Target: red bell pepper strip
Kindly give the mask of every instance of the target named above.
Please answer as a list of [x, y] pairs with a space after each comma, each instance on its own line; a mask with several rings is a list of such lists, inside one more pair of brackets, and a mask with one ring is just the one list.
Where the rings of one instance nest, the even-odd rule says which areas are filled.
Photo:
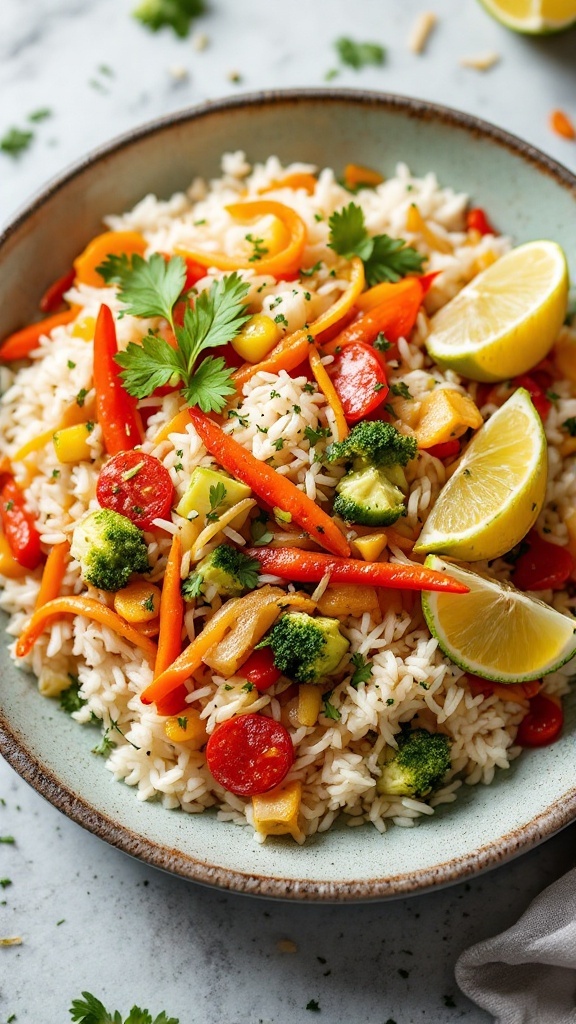
[[546, 388], [542, 388], [541, 384], [531, 375], [525, 374], [516, 377], [512, 379], [511, 384], [514, 389], [522, 387], [528, 391], [533, 404], [537, 411], [544, 422], [551, 408], [552, 404], [546, 393]]
[[528, 550], [521, 554], [517, 560], [512, 575], [512, 581], [517, 588], [523, 591], [529, 590], [562, 589], [574, 571], [574, 561], [567, 547], [554, 544], [542, 538], [536, 530], [531, 530], [527, 537]]
[[563, 724], [563, 712], [562, 707], [550, 698], [542, 694], [538, 694], [530, 700], [530, 709], [520, 724], [516, 739], [521, 746], [536, 747], [547, 745], [555, 741], [561, 732]]
[[354, 423], [364, 418], [384, 402], [389, 391], [385, 369], [377, 351], [371, 346], [361, 342], [351, 342], [336, 357], [334, 363], [329, 369], [329, 374], [341, 404], [346, 420]]
[[483, 236], [487, 234], [497, 235], [496, 229], [491, 224], [484, 210], [480, 208], [473, 208], [468, 211], [466, 219], [466, 226], [468, 230], [473, 230], [477, 231]]
[[459, 453], [460, 449], [460, 441], [455, 438], [444, 442], [441, 442], [426, 449], [423, 449], [430, 455], [439, 459], [445, 459], [450, 457]]
[[336, 555], [349, 556], [350, 548], [344, 536], [334, 521], [287, 478], [277, 473], [274, 468], [258, 460], [255, 456], [226, 433], [198, 407], [189, 409], [190, 416], [196, 430], [208, 451], [212, 454], [219, 464], [236, 478], [246, 484], [264, 501], [271, 507], [277, 507], [291, 514], [293, 521], [297, 523], [320, 545]]
[[1, 478], [2, 485], [0, 492], [0, 515], [3, 530], [13, 555], [17, 562], [27, 569], [32, 570], [36, 569], [42, 560], [41, 538], [35, 524], [34, 516], [26, 509], [24, 494], [12, 477], [6, 475]]
[[63, 297], [75, 281], [75, 271], [73, 268], [52, 283], [44, 293], [40, 300], [39, 305], [40, 310], [45, 313], [51, 313], [57, 310], [63, 302]]
[[274, 665], [274, 656], [270, 647], [263, 648], [254, 650], [242, 667], [241, 674], [260, 691], [266, 690], [275, 684], [281, 678], [282, 672]]
[[120, 376], [120, 369], [114, 358], [118, 350], [114, 320], [109, 307], [104, 304], [100, 307], [95, 329], [94, 344], [94, 385], [96, 393], [97, 418], [101, 428], [105, 449], [110, 456], [133, 448], [142, 442], [143, 436], [140, 418], [137, 412], [136, 400], [124, 390]]
[[339, 349], [353, 342], [363, 342], [367, 344], [373, 344], [379, 334], [383, 333], [389, 342], [394, 343], [401, 337], [407, 337], [413, 328], [424, 296], [424, 290], [418, 277], [404, 279], [401, 283], [404, 287], [391, 294], [380, 303], [343, 329], [332, 341], [322, 347], [322, 355], [333, 354]]
[[264, 571], [294, 582], [311, 583], [320, 582], [328, 572], [332, 583], [368, 584], [373, 586], [397, 589], [441, 591], [455, 593], [467, 593], [469, 588], [445, 574], [419, 565], [381, 562], [367, 562], [360, 559], [334, 557], [321, 553], [286, 547], [273, 548], [253, 548], [245, 550], [247, 555], [258, 560]]
[[25, 358], [38, 347], [40, 337], [49, 334], [55, 327], [67, 324], [74, 320], [78, 314], [78, 307], [51, 315], [12, 334], [5, 340], [0, 348], [0, 360], [6, 362]]

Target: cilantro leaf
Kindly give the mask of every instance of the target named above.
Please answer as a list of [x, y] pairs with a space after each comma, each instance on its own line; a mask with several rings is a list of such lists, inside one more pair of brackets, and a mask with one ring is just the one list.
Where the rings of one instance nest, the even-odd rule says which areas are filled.
[[382, 281], [396, 282], [410, 272], [421, 273], [425, 258], [402, 239], [394, 239], [385, 234], [370, 237], [366, 229], [363, 211], [357, 204], [350, 202], [348, 206], [334, 213], [329, 219], [330, 235], [328, 244], [337, 253], [347, 259], [357, 256], [363, 261], [369, 288]]
[[119, 297], [126, 306], [125, 313], [144, 318], [159, 316], [166, 318], [173, 326], [172, 310], [183, 290], [186, 276], [186, 266], [182, 257], [176, 256], [166, 261], [160, 253], [153, 253], [148, 260], [137, 254], [108, 255], [97, 271], [107, 284], [115, 284], [119, 286]]
[[329, 701], [333, 691], [332, 689], [322, 694], [323, 712], [326, 718], [337, 721], [341, 719], [341, 712]]
[[243, 300], [247, 294], [248, 286], [236, 272], [219, 280], [213, 282], [209, 290], [199, 294], [193, 306], [186, 309], [183, 328], [176, 328], [176, 334], [180, 348], [188, 360], [195, 360], [200, 352], [207, 348], [216, 347], [227, 343], [235, 336], [250, 317]]
[[34, 135], [33, 131], [23, 130], [12, 126], [4, 135], [0, 140], [0, 150], [10, 156], [15, 157], [19, 157], [21, 153], [28, 149], [33, 139]]
[[202, 595], [203, 589], [203, 580], [201, 575], [196, 572], [192, 572], [181, 582], [181, 595], [187, 600], [192, 600]]
[[312, 446], [317, 444], [320, 439], [328, 437], [331, 435], [331, 430], [327, 427], [322, 427], [314, 428], [308, 424], [304, 430], [304, 437], [309, 441]]
[[115, 744], [109, 737], [109, 729], [106, 729], [99, 744], [92, 748], [92, 753], [96, 754], [100, 756], [107, 757], [114, 748]]
[[76, 677], [69, 675], [72, 684], [65, 690], [61, 692], [59, 700], [61, 709], [71, 714], [81, 709], [87, 701], [79, 695], [79, 691], [80, 685], [79, 681]]
[[204, 0], [143, 0], [132, 12], [133, 16], [154, 33], [164, 27], [171, 27], [176, 34], [182, 38], [186, 37], [192, 20], [203, 13], [205, 9]]
[[347, 37], [340, 37], [334, 44], [339, 57], [342, 63], [358, 70], [367, 65], [375, 65], [379, 66], [384, 63], [385, 55], [385, 50], [380, 44], [374, 43], [359, 43]]
[[156, 388], [171, 382], [175, 384], [185, 379], [186, 368], [179, 352], [175, 350], [163, 339], [150, 333], [142, 339], [141, 344], [130, 342], [124, 351], [116, 354], [115, 360], [124, 369], [120, 375], [127, 392], [138, 398], [143, 398], [151, 394]]
[[251, 590], [255, 589], [258, 584], [258, 579], [259, 575], [262, 570], [261, 563], [256, 559], [251, 558], [240, 551], [236, 551], [235, 564], [235, 573], [239, 581], [242, 585], [244, 589]]
[[219, 520], [219, 514], [217, 511], [225, 499], [227, 494], [227, 490], [225, 486], [221, 481], [219, 483], [210, 487], [209, 492], [210, 510], [206, 516], [207, 521], [213, 522]]
[[225, 405], [228, 397], [234, 394], [236, 390], [232, 382], [231, 371], [227, 368], [223, 357], [209, 357], [205, 358], [198, 368], [189, 379], [189, 383], [183, 390], [183, 395], [189, 406], [197, 405], [206, 413], [213, 411], [221, 412]]
[[351, 662], [354, 667], [354, 671], [350, 680], [350, 684], [353, 688], [357, 689], [360, 684], [368, 682], [373, 674], [372, 665], [367, 661], [363, 657], [359, 652], [351, 656]]
[[371, 257], [374, 246], [373, 241], [366, 230], [363, 211], [357, 204], [351, 202], [340, 211], [335, 211], [329, 219], [330, 237], [329, 246], [346, 259], [351, 259], [354, 255], [358, 256], [364, 261]]

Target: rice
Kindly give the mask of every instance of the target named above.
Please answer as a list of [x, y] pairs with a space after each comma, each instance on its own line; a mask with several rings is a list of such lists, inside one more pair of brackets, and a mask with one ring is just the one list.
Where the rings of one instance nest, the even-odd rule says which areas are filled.
[[[520, 753], [515, 734], [528, 705], [472, 693], [461, 669], [447, 660], [425, 626], [419, 606], [408, 593], [392, 592], [380, 616], [341, 617], [341, 630], [351, 644], [347, 662], [330, 695], [331, 718], [325, 708], [314, 726], [287, 724], [295, 747], [295, 761], [286, 779], [303, 785], [297, 840], [329, 829], [341, 814], [351, 828], [369, 822], [383, 835], [389, 826], [411, 827], [441, 804], [454, 802], [462, 782], [487, 784]], [[214, 807], [220, 820], [253, 827], [252, 803], [223, 789], [209, 773], [203, 751], [170, 741], [154, 705], [143, 706], [139, 695], [152, 681], [152, 668], [142, 653], [110, 629], [80, 616], [56, 621], [37, 642], [25, 666], [38, 677], [48, 660], [56, 672], [78, 676], [83, 704], [73, 715], [83, 725], [98, 719], [104, 731], [105, 765], [115, 778], [134, 788], [136, 797], [192, 814]], [[242, 152], [224, 156], [219, 180], [196, 180], [188, 191], [163, 202], [149, 194], [129, 213], [108, 218], [109, 229], [142, 232], [150, 252], [193, 248], [232, 252], [246, 247], [245, 228], [231, 223], [224, 207], [232, 202], [266, 195], [295, 209], [307, 227], [302, 266], [321, 264], [304, 282], [278, 281], [253, 269], [242, 271], [252, 312], [279, 315], [282, 334], [292, 333], [331, 307], [348, 285], [328, 244], [328, 217], [351, 200], [330, 169], [320, 171], [313, 194], [272, 184], [288, 174], [316, 172], [307, 163], [283, 167], [275, 157], [251, 168]], [[444, 305], [486, 262], [507, 252], [509, 239], [494, 236], [472, 237], [465, 229], [466, 196], [439, 185], [433, 173], [417, 178], [401, 163], [394, 176], [373, 189], [362, 189], [353, 200], [362, 207], [369, 232], [403, 237], [428, 258], [427, 270], [440, 272], [411, 335], [398, 342], [398, 360], [390, 362], [392, 383], [405, 385], [417, 402], [434, 386], [476, 395], [477, 386], [433, 365], [424, 350], [429, 314]], [[333, 414], [321, 391], [306, 378], [282, 372], [256, 372], [224, 422], [224, 430], [328, 511], [342, 468], [322, 462], [322, 451], [336, 433]], [[1, 370], [4, 394], [0, 408], [0, 438], [10, 459], [41, 432], [53, 430], [73, 402], [93, 403], [92, 346], [69, 323], [42, 339], [28, 364]], [[13, 464], [47, 548], [70, 538], [76, 521], [97, 507], [96, 484], [105, 456], [100, 427], [96, 423], [89, 437], [91, 460], [63, 466], [50, 443]], [[378, 794], [376, 786], [383, 754], [397, 746], [397, 736], [405, 722], [445, 734], [452, 740], [450, 769], [440, 788], [426, 800]], [[187, 707], [197, 709], [208, 733], [238, 714], [257, 711], [285, 724], [286, 679], [261, 694], [245, 687], [242, 675], [226, 678], [204, 672], [188, 685]], [[553, 543], [568, 543], [566, 520], [576, 501], [573, 459], [562, 458], [563, 422], [576, 415], [576, 400], [568, 382], [558, 381], [546, 428], [550, 457], [548, 493], [538, 524]], [[183, 401], [177, 393], [140, 400], [148, 421], [142, 450], [161, 460], [180, 499], [196, 466], [215, 466], [191, 423], [157, 442], [157, 433], [177, 415]], [[447, 477], [443, 462], [423, 451], [412, 466], [405, 527], [410, 531], [423, 523]], [[39, 570], [20, 579], [4, 579], [0, 607], [9, 613], [8, 634], [18, 637], [34, 608], [41, 580]], [[186, 540], [189, 524], [174, 512], [145, 535], [153, 582], [162, 580], [173, 533]], [[103, 300], [117, 314], [123, 307], [114, 288], [101, 289], [78, 284], [67, 294], [85, 324], [95, 317]], [[204, 606], [186, 609], [184, 633], [191, 641], [221, 600], [207, 589]], [[125, 314], [116, 322], [121, 349], [159, 324]], [[247, 533], [232, 522], [221, 530], [194, 556], [199, 559], [225, 538], [242, 548]], [[66, 594], [86, 593], [78, 562], [70, 560], [61, 590]], [[561, 696], [567, 691], [571, 668], [567, 666], [545, 679], [544, 691]], [[352, 654], [363, 655], [373, 666], [369, 681], [352, 686]], [[415, 201], [426, 223], [426, 234], [405, 232], [406, 216]], [[547, 592], [541, 596], [569, 615], [575, 602], [568, 592]], [[511, 566], [500, 558], [490, 565], [475, 565], [505, 581]], [[191, 544], [184, 543], [183, 578], [194, 566]], [[209, 270], [195, 287], [203, 291], [222, 273]], [[410, 561], [403, 548], [389, 544], [388, 558]], [[89, 595], [111, 605], [111, 596], [88, 587]], [[330, 582], [325, 576], [313, 595], [318, 600]], [[270, 574], [261, 576], [259, 584], [282, 582]], [[576, 329], [566, 325], [562, 331], [576, 342]], [[486, 403], [480, 410], [487, 418], [497, 407]]]

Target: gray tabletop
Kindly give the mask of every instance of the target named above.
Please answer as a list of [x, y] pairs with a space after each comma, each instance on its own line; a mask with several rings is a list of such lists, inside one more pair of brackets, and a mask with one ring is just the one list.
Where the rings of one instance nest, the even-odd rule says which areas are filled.
[[[71, 1002], [85, 989], [125, 1015], [134, 1003], [180, 1018], [181, 1024], [298, 1024], [318, 1018], [331, 1024], [446, 1024], [460, 1019], [479, 1024], [490, 1018], [458, 993], [452, 976], [455, 959], [463, 948], [510, 925], [539, 891], [574, 864], [574, 826], [513, 863], [465, 884], [408, 900], [360, 906], [305, 906], [269, 902], [208, 890], [157, 872], [124, 856], [67, 820], [26, 786], [6, 764], [0, 762], [0, 836], [15, 841], [0, 843], [0, 937], [20, 936], [23, 944], [0, 949], [0, 1023], [65, 1024]], [[181, 41], [167, 30], [152, 36], [130, 17], [131, 0], [1, 0], [0, 51], [0, 138], [9, 127], [30, 128], [29, 114], [48, 107], [52, 116], [32, 125], [36, 137], [18, 160], [0, 153], [0, 222], [5, 222], [46, 180], [95, 145], [154, 116], [233, 92], [274, 87], [321, 86], [330, 69], [339, 67], [333, 44], [339, 36], [382, 43], [388, 52], [382, 68], [342, 69], [330, 84], [371, 88], [424, 97], [472, 112], [522, 136], [576, 171], [576, 146], [550, 132], [548, 114], [558, 106], [575, 116], [576, 33], [533, 40], [513, 35], [491, 20], [473, 0], [435, 0], [438, 23], [424, 55], [410, 54], [406, 40], [415, 16], [429, 5], [411, 0], [290, 0], [289, 4], [264, 0], [210, 0], [210, 13], [197, 21], [195, 31], [207, 35], [207, 48], [197, 51], [192, 37]], [[485, 74], [460, 65], [460, 59], [494, 52], [501, 59]]]

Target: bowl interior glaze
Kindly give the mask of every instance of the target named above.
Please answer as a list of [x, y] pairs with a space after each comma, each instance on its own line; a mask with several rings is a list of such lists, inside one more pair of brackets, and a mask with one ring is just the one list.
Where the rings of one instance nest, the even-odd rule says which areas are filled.
[[[0, 338], [36, 316], [38, 299], [47, 285], [68, 269], [73, 258], [100, 229], [103, 215], [123, 212], [150, 191], [163, 198], [187, 187], [195, 175], [216, 176], [222, 152], [242, 149], [253, 162], [274, 153], [284, 161], [301, 160], [341, 170], [352, 161], [392, 174], [398, 160], [407, 163], [415, 174], [435, 170], [440, 182], [470, 193], [474, 203], [486, 208], [493, 223], [517, 242], [546, 237], [564, 246], [573, 274], [576, 270], [575, 177], [524, 143], [476, 119], [425, 103], [399, 97], [343, 91], [312, 90], [240, 97], [187, 111], [137, 130], [92, 154], [44, 191], [11, 224], [0, 239]], [[413, 829], [392, 828], [384, 837], [369, 827], [339, 827], [311, 839], [302, 849], [287, 838], [256, 845], [249, 830], [218, 822], [212, 812], [192, 817], [136, 800], [133, 790], [114, 781], [91, 751], [96, 733], [78, 726], [53, 703], [40, 697], [31, 678], [13, 668], [4, 643], [0, 652], [0, 750], [21, 775], [66, 814], [113, 845], [156, 866], [205, 883], [263, 896], [330, 901], [384, 899], [445, 885], [494, 866], [540, 842], [570, 822], [576, 814], [575, 701], [569, 699], [564, 737], [549, 748], [526, 752], [508, 771], [500, 771], [491, 787], [464, 787], [456, 803], [445, 807]]]

